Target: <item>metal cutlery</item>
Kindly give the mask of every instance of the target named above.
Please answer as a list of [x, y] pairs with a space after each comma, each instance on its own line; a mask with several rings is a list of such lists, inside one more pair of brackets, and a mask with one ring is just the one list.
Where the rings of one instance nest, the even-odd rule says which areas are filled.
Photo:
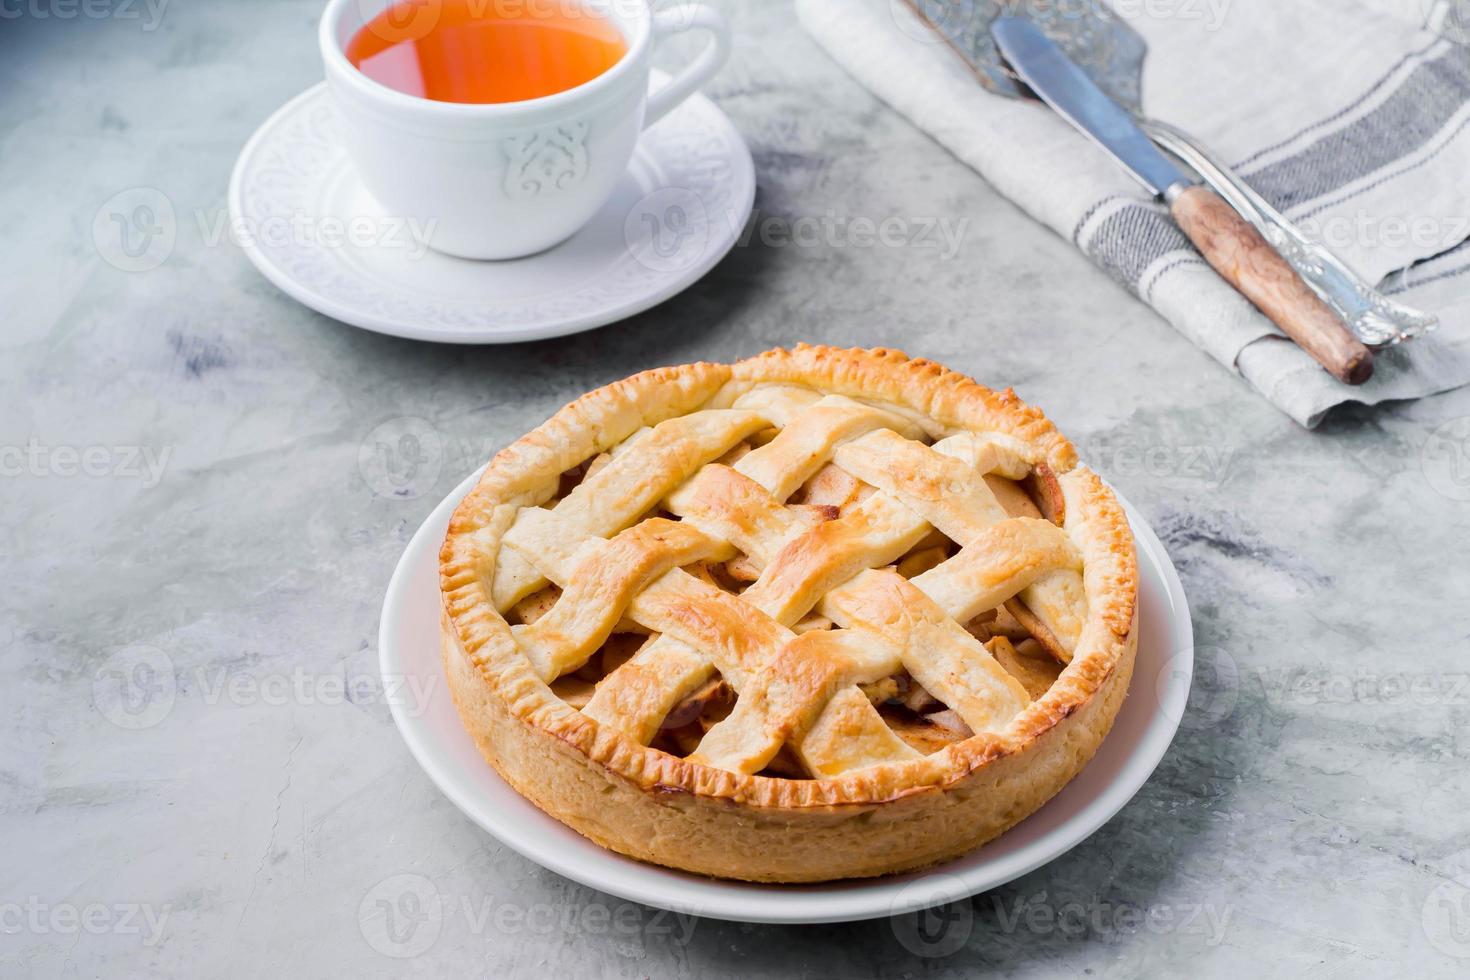
[[1372, 375], [1373, 355], [1348, 329], [1335, 313], [1256, 229], [1216, 192], [1188, 177], [1180, 167], [1165, 157], [1126, 110], [1104, 92], [1041, 28], [1028, 19], [1008, 16], [995, 19], [990, 31], [1002, 55], [1028, 88], [1123, 165], [1145, 188], [1166, 202], [1176, 223], [1209, 263], [1221, 275], [1334, 376], [1348, 384], [1361, 384]]
[[1165, 123], [1154, 120], [1140, 120], [1141, 128], [1153, 141], [1184, 162], [1260, 231], [1269, 243], [1290, 263], [1300, 277], [1340, 316], [1363, 344], [1374, 349], [1382, 349], [1428, 333], [1438, 325], [1438, 317], [1389, 299], [1351, 269], [1326, 246], [1306, 235], [1193, 137]]
[[[1321, 243], [1310, 238], [1266, 202], [1194, 138], [1169, 125], [1141, 117], [1141, 74], [1148, 47], [1142, 36], [1100, 4], [1072, 5], [1037, 1], [1026, 7], [1027, 14], [1110, 96], [1128, 110], [1151, 139], [1189, 166], [1263, 236], [1304, 282], [1368, 348], [1381, 348], [1420, 335], [1435, 326], [1436, 318], [1385, 298]], [[905, 0], [915, 13], [965, 61], [987, 91], [1013, 98], [1037, 98], [1005, 59], [991, 34], [991, 25], [1014, 7], [1003, 0]]]

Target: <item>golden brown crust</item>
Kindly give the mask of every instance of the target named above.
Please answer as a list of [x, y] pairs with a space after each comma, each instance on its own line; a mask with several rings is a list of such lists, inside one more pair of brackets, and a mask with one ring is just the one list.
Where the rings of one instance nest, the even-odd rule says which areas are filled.
[[[486, 756], [517, 790], [588, 837], [633, 857], [716, 875], [762, 880], [808, 881], [900, 871], [948, 859], [998, 835], [1052, 797], [1090, 758], [1113, 721], [1130, 676], [1136, 629], [1137, 574], [1131, 533], [1117, 500], [1041, 413], [1008, 391], [997, 393], [936, 364], [889, 351], [801, 347], [772, 351], [728, 367], [706, 363], [648, 371], [583, 396], [495, 457], [475, 488], [456, 509], [440, 555], [446, 669], [460, 714]], [[555, 494], [560, 474], [650, 425], [707, 407], [728, 405], [743, 389], [774, 382], [803, 386], [904, 412], [942, 436], [969, 430], [1006, 435], [1026, 445], [1060, 482], [1069, 518], [1075, 516], [1088, 611], [1070, 662], [1044, 696], [1026, 706], [1003, 730], [972, 736], [931, 755], [849, 771], [830, 778], [784, 779], [713, 768], [647, 747], [560, 701], [534, 672], [491, 599], [499, 540], [522, 507], [543, 503]]]

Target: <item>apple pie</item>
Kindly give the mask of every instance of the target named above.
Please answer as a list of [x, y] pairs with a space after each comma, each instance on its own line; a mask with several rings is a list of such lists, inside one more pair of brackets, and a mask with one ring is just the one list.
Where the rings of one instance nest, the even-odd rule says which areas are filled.
[[629, 857], [702, 874], [763, 882], [809, 882], [908, 871], [952, 859], [996, 837], [1038, 809], [1087, 764], [1110, 728], [1128, 688], [1136, 641], [1137, 578], [1132, 535], [1117, 500], [1040, 411], [933, 363], [890, 351], [801, 346], [728, 365], [701, 363], [647, 371], [584, 395], [496, 456], [454, 513], [440, 556], [444, 664], [460, 717], [485, 757], [522, 796], [587, 837]]

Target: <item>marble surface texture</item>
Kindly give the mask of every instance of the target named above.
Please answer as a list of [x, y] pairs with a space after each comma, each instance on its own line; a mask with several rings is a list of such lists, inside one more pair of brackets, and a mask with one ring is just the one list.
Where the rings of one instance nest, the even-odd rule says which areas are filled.
[[[308, 312], [261, 279], [235, 245], [213, 236], [238, 148], [272, 109], [321, 77], [313, 39], [319, 1], [7, 4], [0, 28], [0, 447], [4, 585], [0, 601], [0, 974], [9, 977], [403, 976], [746, 977], [1196, 976], [1453, 977], [1470, 973], [1470, 608], [1465, 554], [1470, 526], [1470, 390], [1369, 411], [1349, 407], [1311, 434], [1276, 412], [1079, 256], [845, 77], [799, 32], [784, 2], [719, 3], [736, 27], [735, 59], [710, 90], [750, 141], [758, 172], [757, 233], [689, 292], [635, 319], [581, 337], [501, 348], [453, 349], [371, 335]], [[1191, 599], [1201, 666], [1189, 716], [1154, 778], [1112, 822], [1063, 858], [964, 906], [941, 944], [915, 947], [912, 921], [801, 928], [676, 919], [569, 883], [498, 845], [434, 789], [401, 742], [374, 679], [379, 598], [405, 542], [439, 498], [488, 455], [581, 391], [655, 364], [734, 358], [800, 340], [900, 346], [1038, 402], [1148, 518], [1171, 550]], [[156, 187], [176, 211], [176, 244], [156, 269], [127, 273], [101, 258], [93, 221], [114, 194]], [[431, 945], [406, 959], [386, 956], [359, 927], [359, 910], [400, 874], [426, 877], [447, 903]], [[421, 417], [443, 439], [434, 470], [406, 500], [377, 492], [358, 462], [363, 444], [381, 424]], [[899, 219], [904, 245], [860, 244], [845, 233], [857, 219]], [[799, 245], [781, 230], [804, 217], [837, 231]], [[917, 233], [942, 218], [956, 240]]]

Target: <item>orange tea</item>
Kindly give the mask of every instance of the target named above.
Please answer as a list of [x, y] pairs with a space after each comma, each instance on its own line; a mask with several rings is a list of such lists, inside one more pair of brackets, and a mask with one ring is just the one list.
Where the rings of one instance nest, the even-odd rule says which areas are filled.
[[579, 86], [611, 68], [628, 50], [620, 30], [608, 17], [573, 0], [397, 0], [355, 34], [346, 47], [347, 59], [368, 77], [398, 91], [436, 101], [463, 103], [506, 103], [538, 98]]

